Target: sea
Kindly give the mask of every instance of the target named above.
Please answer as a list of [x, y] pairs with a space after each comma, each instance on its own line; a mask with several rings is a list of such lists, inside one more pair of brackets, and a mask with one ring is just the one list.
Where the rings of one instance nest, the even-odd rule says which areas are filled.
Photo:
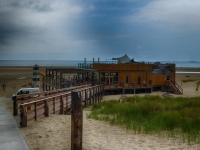
[[[0, 66], [32, 66], [37, 65], [42, 67], [51, 66], [78, 66], [79, 63], [84, 63], [84, 60], [0, 60]], [[176, 67], [185, 67], [196, 68], [200, 68], [200, 61], [160, 61], [161, 64], [171, 64], [171, 63], [176, 65]], [[87, 61], [87, 63], [92, 63], [92, 61]], [[153, 62], [144, 62], [147, 63], [155, 63]]]

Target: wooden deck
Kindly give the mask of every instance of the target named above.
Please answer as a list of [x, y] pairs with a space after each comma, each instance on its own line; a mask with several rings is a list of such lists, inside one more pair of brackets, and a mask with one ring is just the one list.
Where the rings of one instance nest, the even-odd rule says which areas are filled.
[[135, 84], [129, 84], [131, 85], [125, 84], [116, 84], [104, 85], [104, 91], [105, 95], [110, 94], [131, 94], [146, 93], [151, 93], [153, 90], [153, 86], [150, 84], [137, 84], [133, 83]]

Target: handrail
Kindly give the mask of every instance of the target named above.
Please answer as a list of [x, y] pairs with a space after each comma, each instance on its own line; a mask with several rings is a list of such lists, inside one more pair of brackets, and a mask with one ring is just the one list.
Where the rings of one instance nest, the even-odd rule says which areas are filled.
[[76, 89], [86, 87], [91, 85], [83, 85], [81, 86], [72, 87], [60, 89], [47, 91], [39, 92], [26, 94], [16, 95], [16, 99], [19, 98], [26, 98], [30, 96], [36, 95], [40, 95], [38, 96], [43, 95], [48, 94], [48, 95], [55, 92], [60, 93], [58, 92], [70, 91], [74, 89]]
[[47, 117], [52, 113], [57, 114], [63, 114], [65, 110], [71, 108], [71, 103], [72, 99], [71, 92], [74, 91], [78, 92], [80, 95], [82, 102], [84, 102], [86, 107], [87, 104], [98, 103], [101, 101], [103, 97], [103, 86], [101, 85], [96, 85], [98, 86], [93, 86], [87, 87], [80, 89], [75, 89], [70, 92], [68, 92], [58, 93], [54, 95], [49, 95], [46, 97], [41, 99], [39, 98], [29, 102], [28, 101], [22, 104], [20, 104], [20, 108], [21, 114], [20, 113], [21, 125], [22, 127], [26, 127], [30, 122], [36, 121], [40, 118]]
[[182, 95], [183, 93], [183, 89], [177, 84], [178, 83], [174, 81], [171, 83], [174, 83], [175, 87], [178, 88]]
[[[173, 87], [174, 87], [175, 90], [176, 88], [176, 93], [178, 94], [183, 94], [183, 89], [174, 81], [169, 81], [169, 84]], [[178, 90], [178, 93], [177, 92]]]
[[[67, 88], [55, 90], [41, 92], [26, 94], [17, 95], [15, 101], [14, 99], [13, 108], [13, 115], [16, 116], [18, 115], [18, 105], [27, 101], [32, 101], [36, 99], [34, 98], [33, 99], [33, 95], [37, 95], [36, 100], [38, 98], [43, 98], [49, 95], [56, 94], [63, 92], [71, 91], [75, 89], [79, 89], [87, 87], [89, 87], [92, 85], [82, 85], [84, 86], [79, 86]], [[23, 99], [26, 98], [25, 100], [17, 100], [19, 99]]]
[[128, 84], [123, 83], [109, 84], [104, 84], [104, 87], [108, 89], [108, 88], [112, 89], [110, 88], [122, 88], [131, 87], [135, 88], [140, 87], [152, 87], [152, 84], [147, 83], [143, 83], [139, 84], [135, 82], [136, 83], [128, 83], [130, 84], [126, 83]]

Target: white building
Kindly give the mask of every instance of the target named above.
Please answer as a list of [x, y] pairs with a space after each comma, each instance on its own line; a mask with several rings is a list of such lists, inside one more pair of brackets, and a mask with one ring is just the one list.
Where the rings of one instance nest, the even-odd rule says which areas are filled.
[[36, 64], [33, 68], [33, 72], [32, 83], [32, 87], [40, 87], [40, 77], [39, 70], [39, 66]]

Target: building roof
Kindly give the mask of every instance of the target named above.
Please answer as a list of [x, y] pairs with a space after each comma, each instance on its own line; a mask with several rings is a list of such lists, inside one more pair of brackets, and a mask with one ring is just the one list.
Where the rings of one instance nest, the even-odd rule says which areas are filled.
[[125, 63], [129, 63], [134, 62], [134, 60], [129, 58], [126, 53], [124, 56], [116, 58], [111, 58], [114, 60], [118, 60], [118, 62], [124, 64]]

